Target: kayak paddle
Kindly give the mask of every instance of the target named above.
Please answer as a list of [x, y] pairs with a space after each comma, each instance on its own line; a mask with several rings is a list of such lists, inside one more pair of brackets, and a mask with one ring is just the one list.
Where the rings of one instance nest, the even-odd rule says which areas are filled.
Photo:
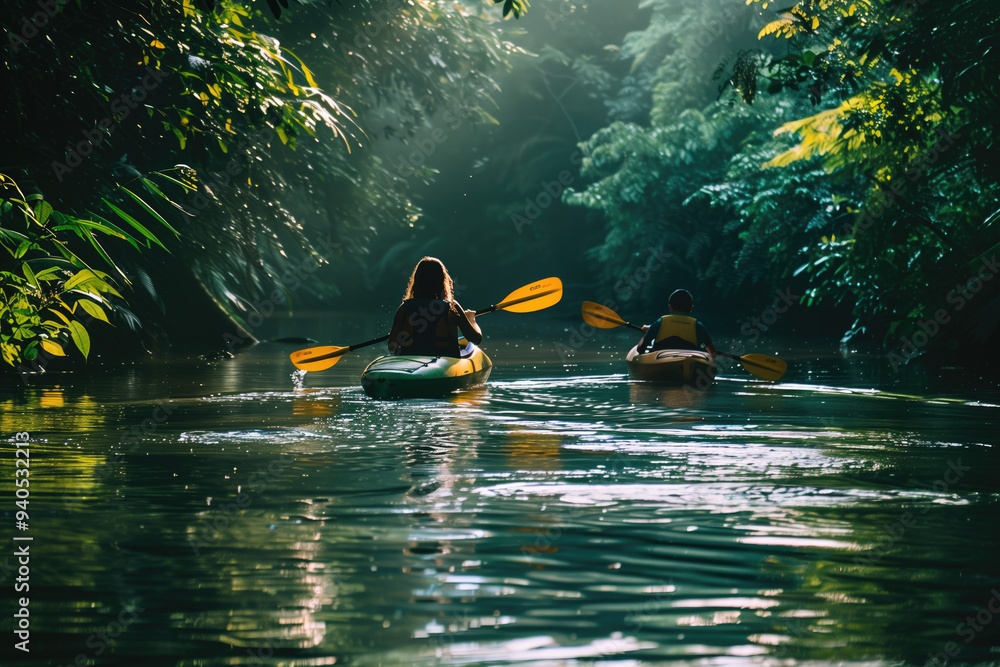
[[[535, 312], [549, 307], [559, 302], [562, 296], [562, 284], [560, 278], [552, 277], [526, 285], [509, 294], [499, 303], [476, 311], [476, 317], [500, 310], [517, 313]], [[321, 346], [295, 351], [289, 357], [297, 369], [315, 372], [325, 370], [333, 366], [348, 352], [388, 340], [388, 334], [364, 342], [348, 346]]]
[[[775, 381], [781, 378], [787, 369], [787, 363], [775, 357], [761, 354], [748, 354], [740, 356], [725, 352], [717, 351], [717, 355], [740, 361], [746, 371], [761, 379]], [[582, 315], [585, 322], [596, 328], [609, 329], [624, 325], [643, 332], [642, 327], [625, 321], [614, 311], [598, 303], [585, 301], [582, 307]]]

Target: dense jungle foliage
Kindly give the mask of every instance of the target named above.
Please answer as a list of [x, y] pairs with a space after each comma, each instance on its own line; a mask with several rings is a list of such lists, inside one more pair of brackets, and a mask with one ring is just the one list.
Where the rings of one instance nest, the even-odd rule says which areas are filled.
[[653, 13], [648, 27], [627, 36], [621, 52], [632, 61], [631, 83], [610, 106], [618, 117], [586, 141], [582, 173], [594, 182], [566, 194], [566, 201], [601, 213], [607, 233], [590, 255], [599, 261], [607, 286], [642, 271], [652, 246], [670, 250], [670, 270], [655, 274], [645, 298], [682, 283], [708, 298], [749, 302], [759, 311], [775, 293], [793, 294], [823, 317], [838, 303], [853, 308], [853, 321], [826, 320], [849, 340], [872, 340], [885, 345], [894, 366], [924, 351], [965, 343], [981, 348], [996, 336], [1000, 313], [1000, 280], [995, 280], [1000, 238], [997, 164], [1000, 8], [990, 1], [806, 0], [777, 10], [765, 0], [716, 0], [696, 5], [675, 0], [646, 0]]
[[[254, 316], [284, 307], [297, 290], [334, 293], [365, 264], [368, 240], [379, 227], [411, 225], [421, 212], [409, 193], [406, 178], [367, 147], [382, 136], [409, 137], [429, 116], [446, 111], [467, 119], [484, 113], [480, 104], [497, 90], [492, 75], [514, 49], [488, 25], [496, 19], [489, 3], [421, 2], [413, 4], [375, 1], [298, 3], [275, 20], [287, 4], [150, 0], [130, 4], [53, 0], [4, 3], [0, 18], [5, 34], [0, 84], [4, 91], [5, 132], [0, 140], [3, 187], [0, 334], [4, 362], [25, 371], [39, 370], [74, 347], [87, 356], [93, 332], [113, 324], [119, 331], [102, 337], [119, 347], [133, 336], [148, 348], [187, 343], [218, 349], [252, 340]], [[426, 180], [432, 170], [421, 166], [405, 176]], [[523, 3], [507, 1], [503, 12], [523, 13]]]
[[233, 349], [252, 340], [262, 318], [293, 303], [358, 304], [372, 290], [398, 290], [398, 267], [427, 252], [451, 257], [469, 279], [499, 270], [564, 275], [575, 299], [605, 297], [630, 314], [659, 311], [665, 293], [681, 284], [731, 318], [746, 318], [779, 299], [796, 303], [789, 322], [816, 318], [828, 332], [884, 345], [894, 365], [926, 350], [995, 341], [1000, 314], [997, 135], [999, 9], [989, 0], [809, 0], [777, 8], [762, 0], [551, 2], [530, 8], [520, 0], [438, 1], [145, 0], [128, 5], [80, 0], [17, 0], [0, 8], [4, 53], [0, 75], [6, 131], [0, 139], [0, 345], [6, 367], [40, 371], [57, 358], [86, 356], [95, 350]]

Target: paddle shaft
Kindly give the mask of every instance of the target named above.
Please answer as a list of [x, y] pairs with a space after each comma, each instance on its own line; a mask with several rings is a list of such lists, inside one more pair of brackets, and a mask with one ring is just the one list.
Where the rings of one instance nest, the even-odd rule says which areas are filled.
[[595, 318], [610, 322], [619, 325], [624, 325], [639, 331], [644, 332], [643, 328], [637, 325], [625, 321], [620, 318], [616, 319], [595, 313], [586, 313], [590, 317]]
[[[715, 355], [726, 357], [740, 362], [746, 370], [757, 377], [767, 380], [777, 380], [782, 376], [787, 368], [787, 364], [779, 359], [764, 355], [752, 354], [741, 356], [726, 352], [714, 351]], [[642, 328], [625, 321], [615, 312], [606, 306], [593, 302], [584, 302], [582, 312], [584, 320], [592, 326], [600, 328], [612, 328], [623, 325], [641, 331]], [[610, 322], [610, 327], [602, 325]]]
[[[388, 334], [360, 343], [349, 346], [335, 352], [310, 359], [310, 362], [315, 362], [322, 361], [339, 356], [358, 349], [380, 343], [389, 340], [389, 335]], [[486, 314], [494, 312], [499, 308], [496, 304], [489, 307], [475, 311], [476, 317]], [[503, 305], [511, 305], [536, 298], [542, 295], [533, 295], [533, 296], [517, 300]]]

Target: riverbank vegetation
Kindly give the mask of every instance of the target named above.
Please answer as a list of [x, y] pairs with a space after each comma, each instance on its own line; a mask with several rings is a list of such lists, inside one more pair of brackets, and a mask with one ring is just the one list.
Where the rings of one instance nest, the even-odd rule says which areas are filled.
[[[149, 0], [130, 4], [51, 1], [6, 3], [0, 13], [5, 39], [0, 85], [5, 90], [5, 131], [0, 140], [3, 195], [0, 336], [5, 364], [35, 372], [74, 346], [86, 356], [91, 339], [121, 353], [131, 340], [147, 349], [223, 347], [225, 341], [254, 339], [249, 319], [310, 291], [335, 295], [366, 261], [368, 238], [379, 228], [412, 224], [420, 212], [402, 175], [367, 147], [383, 137], [408, 138], [427, 117], [447, 108], [470, 117], [497, 87], [491, 76], [514, 48], [488, 28], [494, 11], [489, 4], [427, 1], [416, 4], [359, 1], [332, 8], [317, 2], [300, 4], [276, 18], [286, 4]], [[503, 10], [519, 15], [524, 5], [514, 1]], [[91, 336], [106, 321], [117, 329]], [[418, 178], [429, 178], [430, 168], [415, 169]]]
[[639, 108], [597, 132], [586, 143], [582, 172], [593, 182], [567, 195], [567, 202], [601, 213], [607, 234], [590, 255], [602, 268], [606, 283], [639, 270], [648, 257], [641, 249], [663, 244], [673, 252], [671, 271], [654, 278], [655, 284], [694, 284], [700, 293], [763, 304], [777, 290], [790, 289], [822, 319], [838, 304], [849, 304], [854, 318], [838, 325], [848, 341], [869, 340], [886, 346], [896, 364], [923, 351], [962, 344], [981, 347], [996, 337], [1000, 308], [997, 254], [1000, 249], [996, 105], [1000, 92], [996, 45], [1000, 16], [994, 3], [970, 0], [955, 3], [809, 0], [776, 10], [766, 0], [709, 2], [695, 6], [673, 0], [653, 0], [650, 26], [626, 38], [621, 52], [633, 61], [632, 81], [643, 82]]
[[794, 321], [816, 320], [849, 342], [883, 345], [895, 364], [922, 352], [995, 342], [1000, 313], [1000, 203], [997, 196], [998, 13], [988, 0], [949, 3], [823, 0], [776, 8], [763, 0], [645, 1], [636, 4], [556, 2], [529, 10], [526, 2], [340, 2], [145, 1], [128, 5], [52, 0], [7, 2], [0, 13], [5, 36], [0, 85], [5, 92], [0, 156], [0, 338], [5, 366], [35, 372], [62, 358], [172, 349], [230, 351], [253, 340], [261, 320], [292, 303], [360, 303], [395, 264], [428, 251], [459, 254], [470, 266], [547, 266], [585, 299], [602, 295], [634, 314], [661, 307], [664, 292], [683, 284], [732, 318], [748, 317], [781, 295], [795, 295]]

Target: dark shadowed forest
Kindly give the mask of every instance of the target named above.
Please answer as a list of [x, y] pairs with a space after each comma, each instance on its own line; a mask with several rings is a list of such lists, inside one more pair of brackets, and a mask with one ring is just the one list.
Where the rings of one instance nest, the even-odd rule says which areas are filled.
[[[998, 161], [1000, 9], [990, 0], [805, 0], [781, 8], [762, 0], [537, 2], [437, 1], [252, 2], [21, 0], [3, 4], [0, 255], [0, 343], [8, 372], [78, 364], [97, 348], [117, 358], [165, 349], [227, 353], [253, 341], [253, 314], [311, 309], [348, 311], [398, 300], [401, 280], [422, 254], [441, 256], [468, 287], [502, 283], [506, 274], [562, 275], [567, 287], [566, 305], [552, 314], [572, 319], [583, 299], [601, 299], [631, 313], [659, 312], [667, 291], [685, 285], [719, 325], [755, 337], [773, 325], [786, 332], [820, 333], [884, 351], [895, 365], [926, 354], [995, 350], [1000, 319]], [[753, 318], [773, 304], [790, 313], [776, 324]]]

